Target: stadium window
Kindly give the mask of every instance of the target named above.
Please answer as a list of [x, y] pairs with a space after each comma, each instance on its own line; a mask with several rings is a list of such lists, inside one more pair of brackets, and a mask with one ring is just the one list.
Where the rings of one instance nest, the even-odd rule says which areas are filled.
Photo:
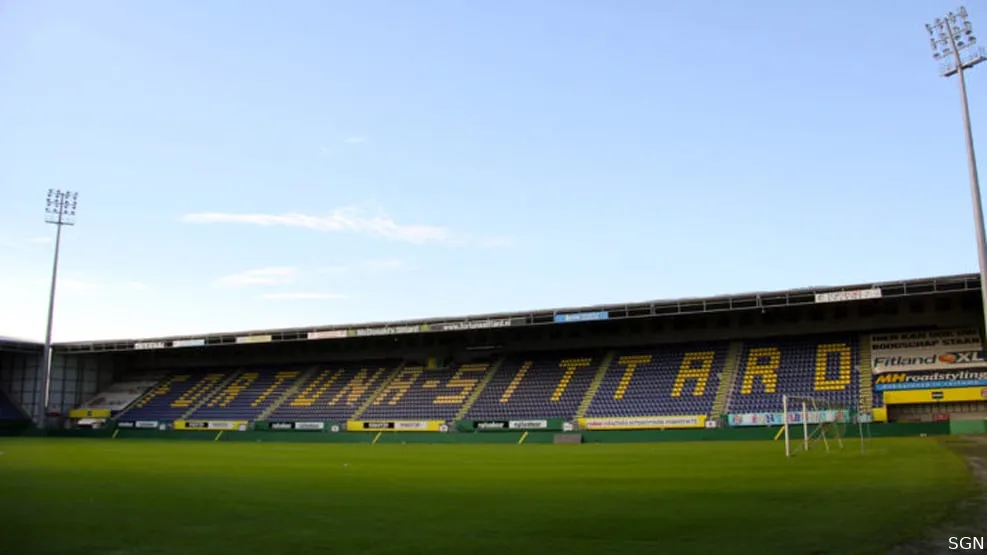
[[914, 300], [909, 303], [909, 313], [925, 313], [925, 303], [921, 300]]
[[847, 306], [843, 305], [835, 307], [833, 315], [835, 319], [845, 319], [849, 316], [849, 312]]
[[899, 308], [900, 308], [898, 304], [894, 302], [889, 302], [883, 304], [882, 310], [883, 314], [889, 316], [894, 316], [898, 315], [900, 311]]

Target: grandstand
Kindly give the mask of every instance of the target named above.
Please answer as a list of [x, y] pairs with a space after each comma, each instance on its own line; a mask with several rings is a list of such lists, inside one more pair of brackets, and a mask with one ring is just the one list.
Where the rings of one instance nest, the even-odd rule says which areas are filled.
[[[832, 405], [872, 413], [875, 420], [931, 420], [980, 414], [985, 411], [983, 398], [958, 395], [961, 390], [982, 387], [983, 356], [979, 338], [979, 280], [972, 274], [919, 280], [648, 303], [313, 329], [297, 329], [208, 336], [60, 344], [54, 347], [52, 401], [45, 423], [56, 427], [115, 423], [131, 427], [161, 428], [205, 426], [209, 423], [332, 423], [342, 430], [347, 422], [438, 422], [451, 431], [455, 422], [553, 421], [569, 427], [619, 427], [614, 419], [631, 419], [633, 427], [696, 427], [767, 423], [782, 410], [782, 395], [810, 396]], [[38, 415], [40, 347], [22, 342], [5, 342], [0, 363], [0, 418], [23, 418], [25, 414]], [[953, 333], [929, 366], [878, 377], [875, 335], [913, 337], [921, 344]], [[929, 383], [950, 391], [950, 403], [934, 397], [919, 383], [945, 367], [973, 372], [973, 378], [946, 377]], [[907, 394], [888, 394], [890, 375]], [[945, 364], [943, 356], [958, 354], [970, 360]], [[919, 385], [904, 387], [913, 376]]]

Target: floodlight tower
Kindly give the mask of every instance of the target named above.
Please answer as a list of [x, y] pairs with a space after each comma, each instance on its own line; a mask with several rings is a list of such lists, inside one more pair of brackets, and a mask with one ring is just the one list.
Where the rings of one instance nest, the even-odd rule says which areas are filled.
[[51, 340], [60, 247], [60, 243], [63, 226], [71, 226], [75, 224], [78, 196], [77, 192], [49, 189], [47, 196], [47, 202], [45, 212], [45, 222], [56, 226], [56, 233], [53, 260], [45, 340], [42, 363], [42, 370], [44, 374], [43, 395], [43, 401], [40, 406], [39, 425], [43, 428], [47, 428], [47, 417], [50, 405], [50, 393], [52, 362], [52, 352]]
[[987, 57], [983, 48], [978, 46], [966, 8], [960, 6], [956, 13], [950, 11], [944, 18], [938, 18], [931, 24], [926, 25], [934, 59], [941, 62], [941, 75], [946, 78], [956, 74], [958, 78], [965, 136], [968, 168], [977, 240], [985, 331], [987, 334], [987, 238], [985, 232], [981, 196], [969, 110], [965, 78], [965, 71], [984, 61]]

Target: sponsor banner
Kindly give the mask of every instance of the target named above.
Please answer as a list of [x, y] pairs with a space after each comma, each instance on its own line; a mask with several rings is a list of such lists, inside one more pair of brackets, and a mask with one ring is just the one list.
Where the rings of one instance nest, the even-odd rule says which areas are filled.
[[875, 374], [890, 372], [906, 372], [940, 370], [954, 371], [963, 369], [980, 368], [985, 367], [983, 348], [978, 330], [973, 329], [947, 329], [871, 335], [872, 368]]
[[172, 341], [172, 348], [184, 347], [205, 346], [205, 339], [198, 338], [196, 339], [190, 339], [176, 340]]
[[455, 331], [500, 328], [515, 325], [514, 320], [510, 318], [504, 318], [500, 319], [493, 319], [443, 323], [431, 326], [436, 331]]
[[309, 332], [307, 335], [307, 339], [311, 340], [341, 338], [346, 338], [348, 335], [346, 330], [329, 330], [325, 331], [321, 331]]
[[321, 431], [325, 429], [325, 422], [294, 422], [294, 429], [299, 430], [304, 430]]
[[135, 427], [135, 423], [131, 421], [127, 421], [123, 422], [118, 422], [117, 425], [118, 428], [133, 428]]
[[133, 345], [134, 350], [161, 349], [166, 348], [166, 343], [161, 341], [156, 341], [152, 342], [138, 342]]
[[596, 312], [588, 312], [564, 314], [559, 314], [555, 315], [554, 320], [557, 323], [564, 323], [606, 320], [610, 317], [608, 311], [598, 311]]
[[401, 326], [387, 326], [371, 328], [360, 328], [348, 330], [347, 337], [360, 337], [379, 336], [416, 333], [424, 331], [429, 331], [429, 325], [405, 325]]
[[[757, 426], [779, 426], [784, 424], [785, 420], [784, 413], [780, 412], [773, 413], [749, 413], [729, 414], [728, 423], [730, 427]], [[851, 418], [850, 410], [813, 410], [806, 413], [809, 425], [829, 422], [849, 422]], [[801, 410], [791, 410], [788, 414], [788, 424], [801, 424], [803, 420]]]
[[382, 430], [393, 429], [395, 423], [391, 422], [356, 422], [357, 430]]
[[510, 423], [507, 421], [474, 421], [473, 424], [474, 429], [479, 430], [503, 430], [507, 429]]
[[987, 370], [962, 370], [964, 371], [904, 372], [887, 372], [874, 376], [874, 391], [910, 390], [915, 389], [936, 389], [977, 386], [982, 387], [987, 386]]
[[887, 391], [883, 394], [885, 405], [954, 402], [982, 401], [987, 400], [987, 388], [977, 387], [967, 387], [965, 388], [930, 389], [897, 391]]
[[105, 419], [111, 416], [111, 409], [101, 409], [81, 408], [79, 409], [74, 409], [69, 411], [69, 418], [76, 419], [81, 419], [85, 418], [94, 419]]
[[671, 428], [701, 428], [705, 426], [706, 415], [689, 415], [685, 416], [626, 417], [622, 418], [583, 418], [579, 420], [580, 428], [588, 430], [654, 429]]
[[445, 424], [443, 421], [348, 421], [345, 428], [349, 431], [387, 431], [387, 430], [399, 432], [435, 432], [440, 431], [441, 426]]
[[819, 293], [815, 294], [815, 303], [845, 302], [852, 301], [874, 299], [878, 299], [882, 298], [882, 290], [877, 287], [873, 288], [845, 291], [840, 291], [824, 293]]
[[221, 430], [245, 430], [248, 423], [247, 421], [213, 421], [191, 420], [176, 420], [173, 427], [177, 430], [208, 430], [212, 431]]
[[156, 421], [138, 421], [135, 423], [135, 427], [141, 429], [157, 429], [160, 424]]
[[272, 422], [269, 426], [271, 430], [289, 430], [293, 429], [293, 423], [289, 422]]
[[522, 420], [520, 421], [509, 421], [509, 429], [520, 429], [524, 430], [537, 429], [548, 429], [548, 420]]
[[254, 335], [242, 336], [236, 337], [235, 342], [239, 344], [266, 343], [272, 341], [272, 336], [268, 334], [263, 335]]

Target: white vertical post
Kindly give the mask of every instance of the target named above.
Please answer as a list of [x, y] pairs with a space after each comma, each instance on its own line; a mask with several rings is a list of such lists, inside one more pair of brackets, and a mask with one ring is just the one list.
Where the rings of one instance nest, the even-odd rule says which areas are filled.
[[784, 433], [785, 449], [786, 457], [791, 457], [790, 444], [789, 428], [788, 417], [788, 396], [783, 394], [783, 423]]
[[807, 404], [804, 400], [802, 403], [802, 419], [804, 439], [804, 450], [807, 451], [809, 450], [809, 440], [807, 410]]
[[864, 433], [863, 428], [864, 424], [861, 417], [862, 417], [861, 411], [858, 409], [856, 412], [858, 428], [858, 433], [860, 441], [860, 445], [861, 455], [865, 455], [865, 444], [863, 434]]

